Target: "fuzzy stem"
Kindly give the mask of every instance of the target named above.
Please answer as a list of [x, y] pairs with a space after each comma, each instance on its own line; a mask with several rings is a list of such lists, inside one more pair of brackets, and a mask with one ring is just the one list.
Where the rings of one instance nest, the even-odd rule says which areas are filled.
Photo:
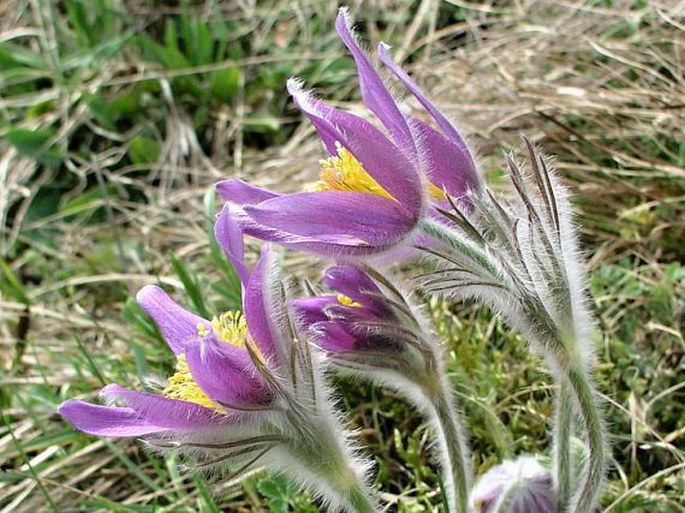
[[376, 513], [378, 510], [376, 506], [369, 496], [361, 486], [357, 485], [350, 489], [347, 494], [351, 513]]
[[597, 405], [594, 398], [594, 391], [591, 382], [584, 369], [579, 365], [571, 365], [566, 371], [569, 384], [576, 398], [585, 429], [589, 452], [588, 459], [583, 470], [582, 480], [573, 500], [575, 513], [590, 513], [594, 511], [596, 500], [602, 486], [606, 468], [605, 443], [603, 425]]
[[446, 478], [445, 483], [449, 505], [448, 513], [468, 513], [468, 494], [471, 483], [470, 466], [467, 445], [463, 437], [463, 429], [452, 396], [452, 388], [442, 379], [443, 383], [438, 392], [432, 394], [426, 393], [431, 405], [430, 421], [438, 435], [440, 450], [441, 467]]
[[572, 393], [567, 382], [562, 382], [559, 386], [559, 390], [557, 396], [554, 435], [553, 461], [555, 485], [559, 504], [558, 513], [568, 513], [570, 495], [571, 493], [571, 466], [570, 453], [571, 423], [573, 411], [573, 400]]

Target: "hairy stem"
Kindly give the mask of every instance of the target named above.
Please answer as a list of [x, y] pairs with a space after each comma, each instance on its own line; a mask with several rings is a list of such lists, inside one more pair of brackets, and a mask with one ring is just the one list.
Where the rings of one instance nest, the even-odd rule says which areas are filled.
[[558, 509], [558, 513], [568, 513], [569, 509], [569, 502], [571, 491], [571, 457], [570, 453], [571, 423], [573, 411], [573, 400], [572, 393], [567, 382], [562, 382], [559, 386], [556, 403], [556, 409], [554, 433], [553, 463], [555, 486], [559, 503]]
[[347, 495], [351, 513], [376, 513], [378, 509], [375, 504], [369, 496], [369, 495], [361, 486], [357, 485], [349, 490]]
[[602, 486], [606, 469], [605, 438], [603, 425], [597, 405], [594, 398], [594, 390], [586, 371], [578, 365], [572, 365], [567, 370], [567, 376], [570, 387], [576, 398], [585, 430], [589, 454], [583, 470], [581, 482], [573, 499], [574, 513], [590, 513], [594, 511], [598, 495]]
[[472, 479], [467, 445], [464, 439], [463, 430], [452, 396], [452, 388], [444, 381], [438, 393], [429, 394], [429, 400], [431, 405], [430, 420], [439, 438], [441, 467], [449, 504], [449, 513], [468, 513], [468, 495]]

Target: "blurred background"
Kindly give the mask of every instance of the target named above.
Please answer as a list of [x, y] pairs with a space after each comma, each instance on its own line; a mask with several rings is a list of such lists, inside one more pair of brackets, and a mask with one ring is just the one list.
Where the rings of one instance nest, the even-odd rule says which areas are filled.
[[[94, 400], [101, 385], [113, 382], [140, 388], [146, 375], [169, 376], [175, 362], [155, 329], [130, 298], [145, 283], [160, 283], [187, 307], [208, 315], [234, 307], [239, 298], [234, 275], [211, 237], [212, 219], [219, 207], [211, 186], [217, 180], [234, 175], [283, 191], [294, 191], [316, 178], [323, 152], [313, 130], [285, 94], [285, 79], [298, 75], [323, 98], [362, 115], [354, 67], [333, 31], [336, 2], [305, 0], [3, 0], [0, 9], [0, 512], [118, 512], [319, 511], [317, 504], [282, 478], [258, 473], [239, 483], [227, 476], [180, 471], [175, 457], [149, 454], [136, 440], [101, 440], [76, 432], [54, 412], [67, 397]], [[612, 435], [612, 471], [601, 505], [604, 512], [685, 512], [685, 266], [685, 2], [675, 0], [349, 1], [360, 35], [371, 48], [382, 39], [473, 143], [489, 183], [504, 187], [504, 152], [521, 150], [523, 133], [556, 158], [556, 167], [574, 192], [596, 314], [597, 379]], [[472, 434], [475, 468], [481, 473], [505, 457], [548, 449], [546, 431], [552, 414], [550, 382], [521, 339], [476, 305], [433, 302], [426, 304], [449, 347], [450, 370]], [[422, 420], [390, 392], [340, 379], [341, 404], [377, 463], [377, 481], [391, 512], [436, 512], [441, 497]], [[309, 258], [293, 254], [287, 267], [298, 276], [315, 275]]]

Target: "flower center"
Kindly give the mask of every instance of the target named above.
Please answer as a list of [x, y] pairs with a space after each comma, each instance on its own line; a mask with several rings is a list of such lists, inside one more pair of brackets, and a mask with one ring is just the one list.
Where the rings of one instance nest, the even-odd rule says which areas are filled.
[[[394, 201], [398, 201], [372, 177], [350, 151], [343, 147], [340, 143], [336, 142], [337, 154], [320, 161], [322, 169], [319, 175], [319, 181], [309, 185], [306, 189], [311, 192], [326, 191], [344, 191], [359, 192], [377, 195]], [[427, 181], [427, 191], [432, 198], [438, 201], [445, 201], [447, 197], [444, 191], [431, 182]]]
[[438, 201], [447, 201], [447, 196], [444, 191], [444, 190], [438, 187], [430, 181], [427, 181], [427, 189], [430, 196], [434, 199]]
[[178, 355], [174, 375], [168, 378], [168, 384], [163, 392], [163, 396], [173, 399], [181, 400], [194, 403], [212, 409], [219, 410], [219, 406], [211, 400], [197, 384], [192, 376], [184, 354]]
[[[163, 393], [164, 397], [191, 402], [223, 413], [223, 409], [208, 397], [193, 378], [189, 368], [184, 354], [180, 354], [177, 358], [174, 374], [168, 378], [168, 384]], [[212, 328], [214, 332], [221, 341], [239, 347], [243, 347], [247, 333], [247, 324], [241, 311], [230, 311], [213, 318], [212, 323]], [[197, 332], [200, 337], [208, 336], [209, 328], [205, 325], [200, 323], [197, 327]]]
[[320, 180], [309, 187], [309, 191], [342, 191], [359, 192], [377, 195], [394, 201], [398, 201], [380, 185], [364, 168], [351, 152], [336, 142], [337, 156], [332, 156], [320, 162], [322, 169], [319, 176]]
[[217, 317], [215, 316], [212, 321], [213, 328], [218, 337], [224, 342], [239, 347], [243, 347], [245, 342], [245, 338], [247, 334], [247, 327], [245, 318], [241, 311], [229, 311]]
[[362, 306], [361, 304], [355, 301], [351, 298], [343, 294], [338, 294], [337, 297], [337, 301], [341, 304], [345, 306], [348, 306], [357, 308], [361, 308]]

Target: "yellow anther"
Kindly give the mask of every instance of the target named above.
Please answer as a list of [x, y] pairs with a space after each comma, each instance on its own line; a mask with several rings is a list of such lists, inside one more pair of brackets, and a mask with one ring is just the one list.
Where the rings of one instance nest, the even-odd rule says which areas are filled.
[[344, 191], [368, 193], [383, 197], [394, 201], [398, 201], [380, 185], [364, 168], [351, 152], [336, 142], [337, 156], [332, 156], [320, 162], [322, 169], [320, 173], [320, 180], [310, 185], [307, 189], [312, 192], [321, 191]]
[[204, 324], [199, 323], [196, 328], [198, 336], [203, 337], [207, 335], [209, 331], [208, 327]]
[[[180, 354], [177, 358], [175, 372], [168, 380], [168, 384], [162, 393], [166, 397], [190, 402], [222, 412], [222, 408], [208, 397], [196, 382], [191, 373], [184, 354]], [[244, 346], [247, 335], [247, 326], [242, 311], [230, 311], [213, 318], [212, 327], [218, 338], [225, 343], [240, 347]], [[198, 336], [203, 337], [209, 334], [210, 327], [201, 323], [196, 326]]]
[[444, 190], [436, 186], [436, 185], [429, 181], [427, 187], [429, 195], [434, 199], [439, 201], [443, 201], [447, 200], [447, 196], [444, 191]]
[[169, 398], [191, 402], [211, 409], [220, 410], [219, 406], [210, 399], [197, 384], [193, 378], [190, 371], [184, 354], [177, 356], [176, 372], [168, 380], [168, 384], [162, 394]]
[[361, 304], [355, 301], [351, 298], [347, 296], [342, 294], [338, 294], [337, 297], [337, 301], [341, 304], [345, 306], [348, 306], [357, 308], [361, 308], [362, 306]]
[[244, 316], [241, 311], [230, 311], [212, 319], [212, 325], [215, 332], [222, 341], [238, 347], [243, 347], [245, 342], [245, 337], [247, 333], [247, 326]]

